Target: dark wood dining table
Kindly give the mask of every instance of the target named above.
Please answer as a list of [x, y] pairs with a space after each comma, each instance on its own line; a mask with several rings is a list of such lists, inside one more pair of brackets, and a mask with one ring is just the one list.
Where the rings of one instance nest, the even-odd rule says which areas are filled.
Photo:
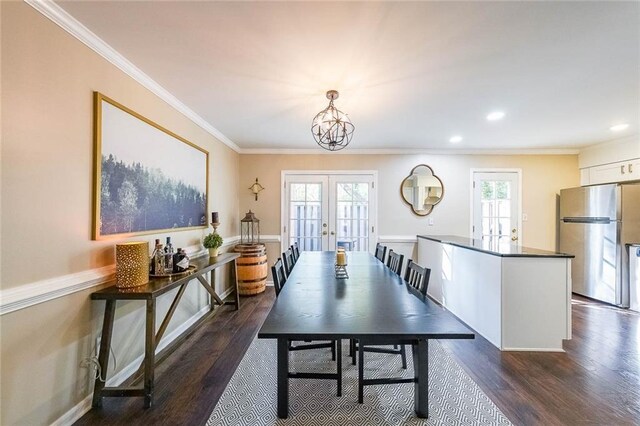
[[289, 372], [289, 360], [288, 341], [293, 340], [312, 340], [357, 339], [368, 344], [411, 344], [413, 349], [414, 370], [415, 410], [417, 417], [428, 418], [428, 340], [433, 339], [474, 339], [474, 333], [465, 326], [452, 314], [429, 298], [422, 296], [409, 286], [398, 276], [368, 252], [348, 252], [348, 279], [335, 278], [335, 252], [320, 252], [303, 252], [286, 282], [258, 334], [258, 338], [277, 339], [277, 410], [279, 418], [288, 418], [289, 378], [297, 377]]

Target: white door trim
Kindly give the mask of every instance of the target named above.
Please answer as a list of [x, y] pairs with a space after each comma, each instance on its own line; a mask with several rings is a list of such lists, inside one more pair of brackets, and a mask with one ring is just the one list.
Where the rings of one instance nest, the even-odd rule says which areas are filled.
[[284, 230], [286, 225], [284, 210], [288, 208], [285, 184], [286, 176], [295, 175], [323, 175], [327, 176], [334, 175], [371, 175], [373, 178], [373, 191], [376, 202], [376, 206], [373, 212], [372, 226], [375, 226], [375, 235], [379, 235], [377, 203], [378, 197], [378, 170], [281, 170], [281, 185], [280, 183], [281, 195], [280, 219], [281, 223], [280, 229], [281, 241], [281, 251], [287, 250], [285, 246], [289, 241], [284, 234]]
[[522, 173], [522, 168], [470, 168], [470, 175], [469, 187], [470, 195], [470, 211], [469, 234], [471, 238], [473, 238], [474, 212], [474, 193], [473, 189], [474, 175], [476, 173], [517, 173], [518, 181], [518, 189], [519, 193], [518, 206], [519, 213], [517, 217], [517, 227], [519, 231], [519, 236], [517, 244], [521, 245], [524, 238], [524, 234], [522, 226], [522, 217], [523, 213], [522, 204], [523, 200]]

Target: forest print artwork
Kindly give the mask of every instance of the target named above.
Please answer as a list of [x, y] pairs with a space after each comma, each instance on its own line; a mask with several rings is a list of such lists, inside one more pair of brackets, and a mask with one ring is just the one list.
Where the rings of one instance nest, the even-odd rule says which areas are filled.
[[94, 229], [94, 238], [119, 234], [148, 233], [159, 230], [206, 226], [207, 208], [207, 177], [208, 153], [145, 119], [102, 95], [96, 94], [97, 139], [96, 146], [99, 157], [99, 174], [96, 190], [96, 211], [100, 211]]

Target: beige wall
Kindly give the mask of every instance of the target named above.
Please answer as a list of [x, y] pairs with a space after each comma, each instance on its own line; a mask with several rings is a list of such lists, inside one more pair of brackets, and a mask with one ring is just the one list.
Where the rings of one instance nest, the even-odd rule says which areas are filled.
[[[99, 91], [209, 151], [210, 155], [210, 177], [209, 210], [220, 211], [222, 225], [219, 231], [224, 237], [238, 234], [238, 185], [239, 155], [23, 2], [1, 2], [2, 80], [2, 148], [1, 195], [2, 256], [0, 288], [4, 291], [42, 280], [59, 277], [112, 264], [114, 241], [91, 241], [92, 154], [92, 91]], [[79, 367], [80, 360], [90, 355], [102, 319], [103, 303], [89, 301], [91, 289], [1, 316], [1, 424], [47, 424], [55, 420], [91, 393], [91, 386], [87, 371]], [[114, 346], [120, 369], [142, 354], [143, 319], [141, 305], [132, 302], [119, 305]], [[207, 296], [192, 282], [168, 333], [203, 308]], [[183, 247], [200, 243], [205, 230], [161, 234], [171, 235], [176, 246]], [[171, 295], [161, 298], [159, 312], [167, 309]], [[152, 241], [157, 235], [146, 235], [135, 239]]]
[[[510, 156], [478, 155], [240, 155], [241, 186], [248, 186], [257, 177], [266, 189], [260, 193], [259, 200], [255, 201], [249, 191], [240, 191], [240, 211], [252, 209], [261, 221], [262, 234], [280, 234], [281, 170], [378, 170], [379, 223], [379, 237], [405, 235], [409, 236], [421, 233], [468, 235], [470, 223], [470, 169], [475, 168], [522, 168], [523, 213], [528, 214], [528, 221], [523, 222], [522, 237], [524, 246], [554, 250], [556, 245], [556, 196], [561, 188], [579, 185], [579, 176], [577, 155], [532, 155]], [[444, 183], [445, 196], [428, 217], [433, 219], [435, 225], [427, 226], [427, 218], [415, 216], [400, 197], [399, 185], [413, 167], [422, 163], [429, 164]], [[279, 256], [279, 244], [268, 244], [270, 264]], [[407, 255], [413, 255], [414, 245], [394, 248]]]

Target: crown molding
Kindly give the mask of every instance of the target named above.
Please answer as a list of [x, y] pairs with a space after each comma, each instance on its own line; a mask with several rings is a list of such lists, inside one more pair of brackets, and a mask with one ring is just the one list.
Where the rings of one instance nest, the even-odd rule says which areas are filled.
[[108, 44], [53, 1], [49, 0], [23, 0], [29, 5], [56, 24], [142, 85], [217, 139], [236, 152], [240, 152], [240, 148], [233, 142], [194, 111], [187, 106]]
[[404, 148], [392, 149], [359, 149], [343, 150], [334, 152], [325, 150], [315, 149], [281, 149], [275, 148], [271, 149], [253, 148], [248, 149], [244, 148], [239, 150], [239, 153], [243, 155], [577, 155], [581, 151], [578, 149], [567, 149], [563, 148], [553, 149], [417, 149], [419, 148], [411, 149]]

